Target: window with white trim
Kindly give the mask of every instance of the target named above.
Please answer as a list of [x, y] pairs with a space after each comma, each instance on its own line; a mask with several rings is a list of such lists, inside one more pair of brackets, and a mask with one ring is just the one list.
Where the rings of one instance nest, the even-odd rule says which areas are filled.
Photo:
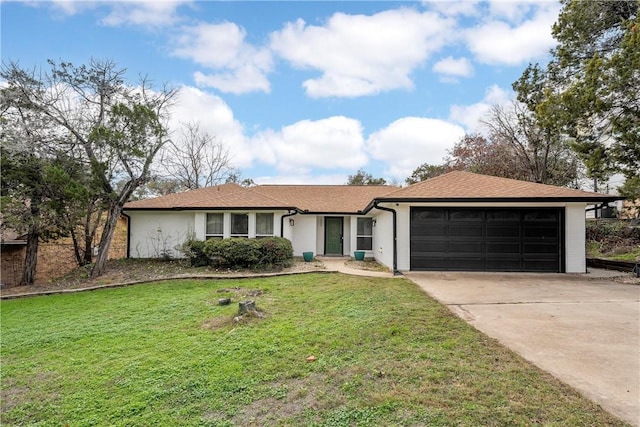
[[256, 213], [256, 238], [265, 237], [269, 237], [273, 236], [274, 220], [274, 213]]
[[239, 214], [231, 213], [231, 237], [248, 237], [248, 214]]
[[223, 239], [223, 233], [224, 213], [207, 213], [205, 240], [212, 239]]
[[372, 250], [372, 226], [373, 228], [372, 218], [357, 218], [357, 250]]

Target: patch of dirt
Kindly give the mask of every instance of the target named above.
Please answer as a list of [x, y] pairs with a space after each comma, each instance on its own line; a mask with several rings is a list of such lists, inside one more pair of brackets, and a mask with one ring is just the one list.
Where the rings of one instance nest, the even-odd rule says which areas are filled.
[[58, 291], [70, 289], [80, 289], [113, 284], [151, 281], [165, 279], [174, 279], [198, 277], [230, 277], [242, 275], [258, 275], [268, 273], [289, 273], [311, 271], [321, 271], [325, 269], [324, 264], [320, 263], [307, 263], [296, 259], [290, 267], [275, 269], [245, 270], [220, 269], [212, 267], [190, 267], [187, 260], [126, 259], [108, 261], [105, 274], [95, 279], [90, 279], [91, 265], [78, 268], [63, 277], [47, 282], [37, 282], [33, 285], [27, 286], [16, 286], [0, 290], [2, 296], [6, 296], [41, 292]]
[[218, 293], [232, 293], [234, 298], [253, 297], [264, 295], [265, 291], [260, 289], [252, 289], [237, 287], [233, 288], [225, 288], [217, 290]]
[[619, 283], [625, 284], [640, 285], [640, 278], [632, 276], [621, 276], [619, 277], [615, 277], [610, 280], [612, 280]]
[[346, 398], [341, 390], [339, 381], [330, 381], [325, 374], [313, 373], [303, 378], [297, 378], [276, 382], [268, 386], [273, 396], [258, 399], [240, 409], [230, 421], [235, 425], [252, 426], [260, 426], [279, 425], [278, 420], [300, 417], [306, 410], [317, 410], [328, 409], [344, 405]]
[[372, 259], [366, 259], [362, 261], [350, 260], [345, 261], [345, 265], [350, 268], [369, 271], [389, 272], [390, 270], [385, 266]]

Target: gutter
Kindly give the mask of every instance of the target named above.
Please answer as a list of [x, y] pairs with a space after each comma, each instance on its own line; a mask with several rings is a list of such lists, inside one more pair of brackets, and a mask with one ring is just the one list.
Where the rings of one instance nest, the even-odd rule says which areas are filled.
[[397, 270], [397, 213], [394, 209], [381, 206], [378, 206], [379, 201], [374, 199], [373, 204], [368, 206], [363, 213], [366, 213], [373, 208], [384, 211], [390, 212], [392, 213], [393, 233], [393, 275], [395, 276], [403, 274]]
[[488, 197], [484, 198], [480, 197], [468, 197], [470, 198], [458, 197], [441, 198], [417, 197], [389, 198], [383, 197], [374, 199], [372, 203], [367, 206], [364, 211], [368, 211], [376, 202], [395, 203], [439, 203], [443, 204], [450, 203], [486, 203], [490, 202], [519, 203], [527, 202], [532, 203], [557, 202], [583, 202], [589, 204], [594, 204], [598, 202], [602, 203], [606, 203], [625, 199], [625, 197], [619, 196], [605, 196], [601, 197]]

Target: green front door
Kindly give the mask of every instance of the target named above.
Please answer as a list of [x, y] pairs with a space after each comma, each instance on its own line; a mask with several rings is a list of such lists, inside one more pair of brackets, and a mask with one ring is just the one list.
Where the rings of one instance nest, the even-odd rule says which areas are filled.
[[343, 217], [325, 217], [325, 255], [343, 255]]

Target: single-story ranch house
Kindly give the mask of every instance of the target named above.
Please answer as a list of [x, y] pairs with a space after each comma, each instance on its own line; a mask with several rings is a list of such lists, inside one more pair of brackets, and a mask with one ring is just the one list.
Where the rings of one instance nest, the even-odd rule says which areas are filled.
[[351, 255], [355, 251], [361, 251], [397, 272], [415, 270], [563, 272], [583, 274], [586, 270], [585, 241], [585, 206], [596, 204], [605, 204], [621, 198], [615, 196], [515, 180], [455, 171], [403, 188], [388, 186], [310, 185], [260, 185], [249, 188], [228, 184], [127, 203], [123, 212], [129, 217], [128, 256], [136, 258], [158, 257], [167, 254], [179, 255], [174, 248], [191, 235], [202, 240], [211, 238], [280, 236], [290, 239], [297, 257], [306, 252], [329, 256]]

